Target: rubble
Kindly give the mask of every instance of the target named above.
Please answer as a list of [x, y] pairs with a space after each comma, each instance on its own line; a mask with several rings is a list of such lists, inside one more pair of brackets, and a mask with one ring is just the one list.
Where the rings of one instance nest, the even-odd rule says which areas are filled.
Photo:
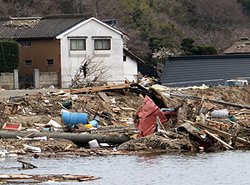
[[250, 86], [234, 87], [209, 87], [205, 86], [184, 88], [169, 88], [158, 85], [152, 85], [152, 81], [148, 78], [140, 83], [76, 89], [54, 91], [46, 94], [39, 93], [34, 95], [29, 95], [10, 97], [9, 101], [1, 102], [0, 135], [1, 157], [10, 157], [10, 154], [25, 155], [50, 156], [63, 154], [67, 152], [76, 155], [121, 155], [126, 153], [137, 152], [178, 151], [208, 151], [236, 149], [248, 150], [250, 142], [250, 104]]

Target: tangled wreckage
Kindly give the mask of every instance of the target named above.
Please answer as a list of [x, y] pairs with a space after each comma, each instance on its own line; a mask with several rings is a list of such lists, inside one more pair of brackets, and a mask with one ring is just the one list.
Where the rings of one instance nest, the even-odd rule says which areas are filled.
[[211, 151], [240, 149], [245, 150], [249, 149], [250, 144], [249, 137], [250, 125], [249, 86], [239, 87], [209, 87], [205, 86], [184, 88], [169, 88], [158, 85], [132, 83], [130, 84], [108, 86], [55, 91], [44, 94], [40, 93], [33, 95], [28, 95], [12, 97], [0, 104], [1, 119], [0, 142], [0, 156], [5, 157], [26, 155], [33, 156], [56, 156], [67, 154], [86, 156], [91, 155], [119, 155], [135, 153], [144, 153], [178, 151], [194, 152], [199, 151]]

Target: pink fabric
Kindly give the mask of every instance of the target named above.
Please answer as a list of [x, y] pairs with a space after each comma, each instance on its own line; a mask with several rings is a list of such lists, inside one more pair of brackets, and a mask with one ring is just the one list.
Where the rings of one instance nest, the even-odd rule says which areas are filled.
[[146, 136], [150, 134], [153, 134], [155, 129], [156, 117], [157, 116], [159, 117], [163, 125], [164, 124], [168, 121], [168, 120], [162, 112], [155, 104], [152, 99], [150, 99], [147, 95], [144, 100], [144, 104], [138, 113], [138, 117], [140, 118], [137, 126], [140, 133], [139, 137], [144, 136]]

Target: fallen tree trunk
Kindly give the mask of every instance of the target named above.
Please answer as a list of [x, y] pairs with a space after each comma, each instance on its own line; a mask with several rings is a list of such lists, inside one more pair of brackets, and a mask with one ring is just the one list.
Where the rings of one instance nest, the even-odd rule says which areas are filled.
[[[66, 139], [70, 140], [74, 143], [79, 146], [83, 146], [88, 145], [88, 142], [94, 139], [96, 139], [99, 143], [103, 143], [120, 144], [124, 142], [129, 141], [130, 139], [127, 135], [123, 134], [109, 134], [105, 135], [101, 134], [83, 134], [59, 132], [37, 132], [33, 134], [32, 137], [39, 137], [46, 136], [49, 138], [53, 138]], [[5, 131], [0, 131], [0, 138], [17, 138], [17, 136], [24, 137], [33, 132], [29, 132], [25, 131], [23, 132]]]

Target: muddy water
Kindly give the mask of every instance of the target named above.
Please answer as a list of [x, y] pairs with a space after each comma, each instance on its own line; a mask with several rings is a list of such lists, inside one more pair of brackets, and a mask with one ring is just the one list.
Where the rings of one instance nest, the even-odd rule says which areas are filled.
[[209, 153], [187, 154], [182, 153], [178, 154], [150, 155], [114, 156], [90, 157], [77, 157], [67, 156], [59, 158], [24, 158], [23, 161], [27, 161], [39, 167], [35, 169], [25, 170], [20, 170], [21, 164], [17, 162], [15, 158], [8, 158], [0, 159], [0, 173], [15, 174], [21, 174], [19, 173], [30, 174], [81, 174], [92, 175], [96, 177], [101, 177], [101, 179], [87, 182], [61, 183], [51, 183], [54, 184], [79, 184], [102, 185], [107, 184], [111, 185], [152, 184], [172, 184], [177, 185], [190, 184], [194, 185], [209, 184], [213, 185], [216, 184], [249, 184], [250, 178], [250, 152], [234, 151], [225, 151], [227, 152], [215, 153]]

